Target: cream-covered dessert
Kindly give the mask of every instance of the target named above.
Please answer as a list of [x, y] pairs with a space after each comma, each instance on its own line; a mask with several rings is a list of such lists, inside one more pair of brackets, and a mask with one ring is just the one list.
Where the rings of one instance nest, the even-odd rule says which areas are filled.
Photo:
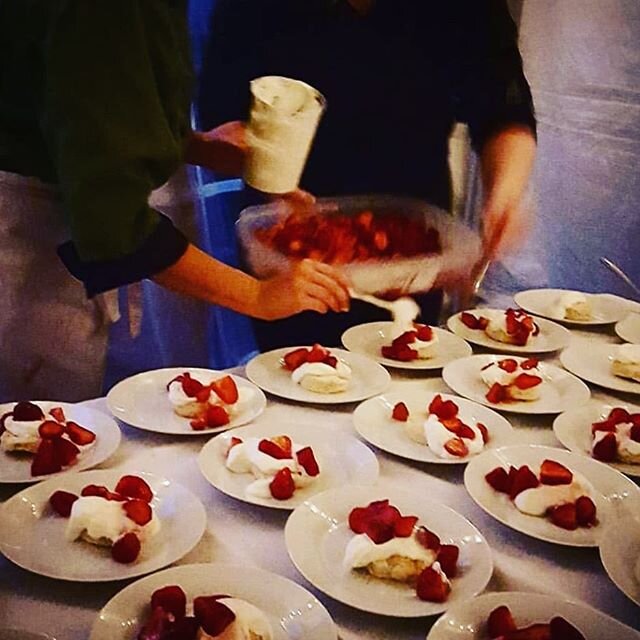
[[611, 367], [613, 374], [621, 377], [628, 378], [640, 383], [640, 345], [634, 344], [624, 344], [618, 346], [613, 358]]
[[271, 640], [273, 636], [272, 628], [264, 612], [252, 604], [240, 598], [224, 597], [218, 599], [218, 602], [229, 608], [233, 613], [235, 617], [234, 621], [220, 633], [216, 635], [209, 634], [201, 627], [196, 640]]
[[567, 291], [560, 296], [554, 308], [554, 316], [563, 319], [581, 321], [587, 321], [592, 319], [593, 315], [592, 306], [589, 298], [584, 293], [571, 291]]
[[593, 457], [604, 462], [620, 461], [625, 463], [640, 464], [640, 413], [631, 413], [621, 406], [612, 409], [606, 419], [592, 424], [592, 438], [591, 452]]
[[283, 359], [283, 366], [290, 371], [292, 381], [306, 389], [317, 393], [328, 394], [343, 392], [348, 388], [352, 374], [351, 368], [345, 362], [334, 356], [330, 352], [319, 344], [315, 344], [310, 348], [299, 348], [287, 353]]
[[234, 473], [251, 473], [257, 479], [245, 488], [246, 495], [262, 498], [289, 499], [296, 489], [305, 487], [314, 482], [320, 474], [320, 468], [310, 447], [294, 443], [286, 434], [268, 439], [252, 438], [241, 439], [233, 437], [226, 455], [225, 466]]
[[557, 615], [551, 618], [549, 622], [536, 621], [526, 627], [518, 626], [507, 606], [501, 605], [491, 611], [487, 619], [486, 628], [489, 640], [586, 640], [585, 635], [563, 617]]
[[510, 308], [505, 311], [488, 309], [482, 310], [482, 315], [476, 316], [468, 312], [461, 312], [460, 321], [467, 327], [473, 330], [483, 330], [488, 337], [499, 342], [521, 346], [525, 346], [530, 338], [537, 336], [539, 332], [539, 327], [533, 320], [533, 318], [520, 309], [514, 309]]
[[514, 504], [519, 511], [534, 516], [544, 516], [549, 509], [558, 505], [575, 502], [581, 496], [591, 497], [593, 493], [593, 486], [581, 475], [574, 471], [572, 475], [572, 480], [567, 484], [552, 485], [544, 484], [524, 490], [515, 497]]
[[481, 369], [480, 374], [483, 382], [490, 388], [485, 397], [488, 401], [495, 404], [509, 400], [532, 401], [539, 399], [543, 379], [540, 374], [538, 359], [517, 360], [513, 358], [506, 358], [487, 364]]

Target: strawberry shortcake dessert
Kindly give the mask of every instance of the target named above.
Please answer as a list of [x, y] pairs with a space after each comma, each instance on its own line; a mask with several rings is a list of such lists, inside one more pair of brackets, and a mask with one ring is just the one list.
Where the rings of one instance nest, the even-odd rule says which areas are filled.
[[64, 536], [69, 541], [81, 540], [94, 545], [111, 548], [111, 554], [114, 560], [121, 563], [133, 563], [140, 553], [142, 544], [157, 534], [160, 528], [160, 523], [151, 505], [154, 494], [148, 484], [140, 476], [126, 475], [120, 478], [113, 491], [105, 486], [91, 484], [84, 487], [79, 496], [69, 492], [60, 490], [53, 493], [49, 499], [50, 506], [58, 515], [69, 519]]
[[272, 498], [278, 500], [286, 500], [292, 497], [296, 489], [308, 486], [317, 480], [320, 474], [320, 468], [311, 447], [294, 443], [286, 434], [269, 438], [249, 438], [243, 439], [232, 437], [226, 455], [225, 466], [233, 473], [251, 473], [256, 478], [245, 490], [248, 495], [260, 498]]
[[318, 344], [314, 344], [311, 348], [301, 347], [286, 353], [283, 359], [282, 365], [286, 370], [291, 372], [291, 378], [293, 382], [310, 391], [323, 394], [339, 393], [345, 391], [349, 386], [352, 374], [351, 368], [343, 361], [335, 356], [327, 349]]
[[67, 467], [74, 465], [81, 453], [92, 446], [97, 438], [95, 433], [73, 421], [67, 420], [62, 407], [56, 407], [49, 409], [46, 414], [40, 406], [30, 402], [17, 402], [11, 411], [0, 417], [0, 448], [7, 453], [22, 453], [33, 454], [31, 465], [31, 475], [36, 476], [56, 473]]
[[381, 346], [381, 353], [383, 357], [400, 361], [410, 361], [418, 359], [427, 359], [432, 358], [437, 354], [438, 342], [438, 336], [430, 326], [416, 323], [411, 323], [410, 327], [406, 328], [400, 332], [392, 332], [393, 339], [390, 345]]
[[630, 379], [636, 382], [640, 382], [640, 345], [634, 344], [624, 344], [618, 346], [615, 354], [612, 359], [611, 368], [613, 374], [617, 376]]
[[378, 579], [405, 583], [416, 588], [417, 596], [424, 601], [445, 602], [451, 590], [450, 579], [456, 576], [459, 549], [456, 545], [442, 544], [438, 536], [424, 526], [418, 526], [418, 518], [414, 516], [405, 516], [386, 499], [370, 503], [365, 507], [356, 507], [349, 513], [348, 524], [354, 535], [346, 546], [343, 563], [346, 569], [364, 572]]
[[581, 321], [585, 322], [593, 319], [593, 312], [590, 300], [584, 293], [571, 291], [567, 291], [560, 296], [554, 308], [554, 315], [559, 318], [568, 320]]
[[506, 494], [520, 512], [531, 516], [546, 517], [555, 525], [568, 530], [574, 530], [580, 527], [591, 527], [597, 525], [596, 508], [593, 498], [595, 492], [592, 486], [586, 478], [577, 472], [573, 472], [563, 465], [553, 460], [545, 459], [542, 463], [537, 474], [527, 465], [516, 467], [510, 466], [508, 470], [503, 467], [497, 467], [485, 475], [486, 482], [496, 491]]
[[150, 613], [137, 637], [140, 640], [272, 640], [273, 634], [271, 625], [264, 612], [254, 605], [242, 599], [226, 595], [212, 595], [195, 597], [191, 606], [187, 602], [187, 596], [179, 585], [169, 585], [156, 590], [152, 595], [150, 603]]
[[489, 389], [485, 397], [488, 401], [494, 404], [511, 401], [535, 401], [540, 397], [541, 387], [543, 383], [538, 360], [534, 358], [519, 361], [513, 358], [507, 358], [491, 362], [481, 368], [480, 376]]
[[508, 606], [502, 605], [491, 611], [487, 621], [487, 639], [492, 640], [586, 640], [585, 636], [575, 627], [565, 619], [559, 616], [555, 616], [548, 622], [537, 622], [525, 627], [518, 627]]
[[477, 316], [468, 312], [462, 312], [460, 316], [461, 322], [470, 329], [484, 331], [487, 336], [498, 342], [520, 346], [525, 346], [531, 338], [539, 335], [539, 328], [531, 316], [519, 309], [510, 308], [505, 311], [488, 309], [484, 310], [481, 315]]
[[640, 464], [640, 413], [629, 413], [625, 408], [618, 407], [611, 409], [606, 419], [592, 424], [592, 437], [591, 452], [593, 457], [604, 462], [617, 462]]

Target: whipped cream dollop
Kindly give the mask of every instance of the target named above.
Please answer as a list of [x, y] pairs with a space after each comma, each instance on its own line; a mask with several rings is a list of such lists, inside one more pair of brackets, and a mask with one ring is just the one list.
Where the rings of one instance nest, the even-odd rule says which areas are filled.
[[522, 374], [541, 377], [541, 372], [537, 365], [527, 369], [523, 369], [519, 361], [513, 371], [508, 371], [499, 366], [497, 361], [489, 366], [482, 368], [480, 372], [481, 378], [487, 387], [491, 388], [496, 383], [509, 388], [509, 394], [513, 399], [528, 400], [536, 400], [540, 395], [540, 389], [542, 382], [529, 388], [521, 389], [514, 384], [516, 379]]
[[188, 405], [195, 402], [200, 402], [204, 404], [218, 405], [224, 407], [230, 415], [242, 412], [252, 401], [255, 397], [256, 393], [253, 388], [237, 385], [238, 395], [238, 400], [233, 404], [225, 404], [213, 390], [209, 390], [208, 396], [201, 400], [188, 396], [184, 391], [181, 381], [174, 380], [168, 386], [168, 397], [171, 404], [176, 407], [180, 407]]
[[218, 601], [228, 607], [235, 615], [235, 619], [222, 633], [212, 637], [201, 629], [198, 630], [197, 640], [252, 640], [257, 637], [263, 640], [273, 640], [273, 633], [271, 624], [262, 610], [250, 603], [242, 599], [229, 597], [230, 598], [219, 598]]
[[407, 537], [395, 537], [381, 544], [377, 544], [370, 539], [367, 534], [355, 534], [346, 546], [343, 563], [345, 568], [352, 569], [365, 567], [374, 562], [387, 559], [396, 555], [424, 562], [426, 566], [434, 565], [437, 555], [434, 551], [426, 548], [417, 541], [414, 535]]
[[44, 420], [26, 421], [16, 421], [11, 417], [7, 417], [4, 424], [5, 430], [0, 437], [0, 443], [4, 450], [21, 449], [30, 449], [35, 447], [39, 443], [40, 438], [38, 429]]
[[585, 320], [590, 318], [592, 314], [590, 299], [584, 293], [578, 292], [568, 291], [562, 294], [559, 298], [554, 308], [555, 314], [557, 317], [569, 319]]
[[593, 499], [594, 489], [590, 482], [582, 475], [574, 471], [571, 484], [557, 485], [540, 485], [535, 488], [526, 489], [517, 495], [514, 501], [516, 508], [523, 513], [535, 516], [544, 516], [548, 509], [557, 505], [574, 502], [581, 496], [586, 496]]
[[[436, 415], [431, 413], [423, 425], [423, 430], [427, 446], [439, 457], [446, 459], [459, 459], [459, 456], [452, 455], [445, 448], [446, 442], [458, 436], [446, 428], [440, 421]], [[484, 447], [484, 443], [481, 431], [473, 424], [467, 424], [475, 435], [474, 439], [465, 437], [461, 438], [466, 445], [469, 451], [468, 455], [474, 455], [480, 452]]]
[[294, 383], [304, 385], [304, 379], [308, 376], [312, 376], [316, 378], [324, 378], [327, 384], [333, 381], [340, 386], [344, 386], [345, 381], [350, 381], [352, 374], [352, 370], [346, 363], [338, 359], [335, 367], [322, 362], [307, 362], [298, 367], [292, 372], [291, 376]]

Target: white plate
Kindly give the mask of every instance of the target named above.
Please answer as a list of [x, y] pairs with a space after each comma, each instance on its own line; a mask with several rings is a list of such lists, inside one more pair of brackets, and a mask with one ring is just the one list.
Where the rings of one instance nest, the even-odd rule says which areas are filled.
[[[566, 328], [548, 320], [538, 318], [534, 319], [540, 330], [537, 336], [530, 336], [526, 345], [522, 346], [504, 343], [490, 338], [484, 331], [471, 329], [463, 324], [459, 313], [450, 317], [447, 321], [448, 328], [455, 334], [471, 343], [491, 349], [495, 351], [510, 353], [540, 353], [557, 351], [567, 346], [570, 342], [571, 334]], [[478, 318], [491, 309], [478, 308], [468, 311]]]
[[164, 586], [177, 584], [185, 591], [189, 605], [195, 597], [203, 595], [226, 594], [246, 600], [263, 611], [271, 623], [275, 640], [337, 640], [337, 634], [333, 621], [325, 608], [312, 594], [290, 580], [269, 572], [247, 566], [220, 564], [194, 564], [171, 568], [134, 582], [115, 595], [101, 610], [92, 628], [90, 640], [134, 640], [150, 609], [149, 603], [153, 592]]
[[114, 416], [129, 425], [149, 431], [166, 434], [199, 436], [212, 434], [248, 423], [261, 414], [266, 406], [266, 398], [260, 389], [242, 377], [231, 375], [237, 386], [251, 389], [254, 393], [252, 399], [238, 415], [233, 416], [228, 424], [221, 427], [197, 431], [191, 428], [189, 419], [177, 415], [169, 401], [166, 386], [171, 380], [182, 373], [187, 372], [201, 380], [207, 381], [226, 376], [225, 372], [204, 369], [183, 367], [152, 370], [135, 375], [116, 384], [107, 394], [107, 405]]
[[[436, 393], [425, 390], [422, 382], [405, 382], [401, 391], [388, 392], [365, 401], [357, 407], [353, 415], [355, 428], [364, 439], [380, 449], [407, 459], [437, 464], [465, 464], [474, 456], [451, 459], [442, 458], [433, 453], [429, 447], [415, 441], [408, 436], [405, 429], [406, 423], [392, 419], [391, 415], [394, 406], [399, 402], [404, 402], [409, 410], [410, 420], [424, 422], [428, 414], [427, 408]], [[488, 428], [490, 439], [485, 448], [493, 448], [511, 444], [513, 436], [513, 429], [507, 420], [495, 412], [474, 402], [452, 395], [440, 394], [444, 400], [452, 400], [458, 405], [460, 418], [467, 424], [483, 423]]]
[[[313, 496], [291, 514], [285, 526], [285, 540], [288, 552], [295, 566], [310, 583], [334, 599], [361, 610], [394, 617], [420, 617], [440, 613], [457, 602], [467, 599], [483, 590], [492, 575], [493, 567], [490, 548], [481, 533], [460, 514], [439, 503], [428, 500], [417, 494], [378, 485], [372, 487], [348, 486]], [[343, 567], [344, 550], [353, 534], [347, 523], [349, 512], [356, 506], [365, 506], [373, 501], [386, 498], [405, 515], [419, 516], [419, 523], [426, 526], [440, 537], [443, 543], [452, 543], [460, 546], [459, 575], [452, 580], [452, 592], [444, 604], [419, 600], [413, 587], [365, 577]]]
[[260, 354], [252, 359], [246, 366], [246, 374], [249, 379], [265, 391], [280, 397], [306, 403], [330, 404], [354, 402], [360, 401], [383, 392], [390, 382], [390, 374], [379, 364], [366, 356], [331, 347], [330, 352], [348, 364], [353, 369], [349, 387], [344, 392], [327, 394], [318, 393], [307, 390], [292, 381], [290, 372], [282, 367], [281, 360], [288, 353], [300, 347], [293, 346]]
[[203, 505], [192, 493], [180, 485], [153, 474], [138, 473], [151, 487], [155, 495], [152, 504], [161, 526], [160, 532], [144, 544], [138, 560], [131, 564], [121, 564], [112, 559], [109, 548], [96, 546], [82, 541], [67, 542], [63, 534], [68, 520], [54, 514], [47, 503], [51, 494], [60, 489], [79, 495], [82, 488], [89, 484], [104, 485], [112, 489], [124, 472], [110, 470], [106, 471], [91, 471], [60, 476], [27, 488], [5, 502], [0, 510], [0, 551], [10, 560], [24, 569], [53, 578], [82, 582], [99, 582], [126, 579], [155, 571], [178, 560], [191, 550], [203, 535], [206, 525], [206, 517]]
[[[505, 356], [482, 354], [455, 361], [444, 368], [442, 376], [446, 384], [457, 393], [476, 402], [501, 411], [528, 414], [543, 414], [558, 413], [586, 403], [590, 397], [589, 388], [579, 379], [560, 368], [543, 362], [539, 362], [539, 371], [543, 381], [538, 399], [533, 401], [512, 401], [496, 404], [488, 401], [485, 396], [489, 389], [481, 379], [481, 369], [490, 362], [496, 362], [505, 358]], [[513, 357], [518, 362], [524, 361], [523, 357]]]
[[639, 635], [629, 627], [606, 615], [588, 606], [537, 593], [513, 592], [503, 592], [482, 594], [467, 602], [459, 604], [449, 609], [434, 625], [427, 636], [427, 640], [487, 640], [486, 626], [489, 615], [494, 609], [502, 605], [508, 606], [519, 629], [538, 622], [549, 622], [554, 616], [561, 616], [581, 631], [585, 637], [595, 640], [638, 640]]
[[406, 362], [385, 358], [381, 352], [381, 348], [392, 343], [391, 331], [394, 323], [386, 321], [380, 321], [354, 326], [345, 331], [342, 336], [342, 342], [348, 350], [365, 355], [388, 367], [404, 369], [424, 370], [439, 369], [455, 359], [472, 355], [472, 349], [464, 340], [448, 331], [435, 327], [431, 328], [438, 339], [436, 355], [432, 358], [415, 360]]
[[[79, 404], [45, 401], [32, 401], [47, 413], [52, 407], [61, 407], [67, 419], [75, 422], [89, 429], [96, 434], [96, 438], [92, 446], [85, 449], [78, 457], [77, 463], [57, 473], [38, 476], [32, 476], [30, 469], [33, 455], [25, 453], [10, 453], [0, 450], [0, 483], [33, 483], [64, 474], [76, 472], [96, 466], [108, 459], [117, 449], [120, 443], [121, 437], [120, 429], [114, 420], [104, 413]], [[0, 416], [11, 411], [15, 403], [0, 404]]]
[[[559, 441], [569, 450], [586, 456], [591, 457], [592, 432], [591, 427], [593, 423], [603, 421], [614, 407], [621, 407], [632, 413], [640, 412], [640, 407], [621, 402], [614, 404], [592, 400], [587, 405], [564, 412], [555, 419], [553, 425], [554, 432]], [[615, 462], [607, 464], [627, 475], [640, 477], [640, 464]]]
[[611, 371], [611, 365], [619, 345], [594, 343], [589, 345], [587, 349], [578, 345], [568, 348], [560, 354], [560, 361], [565, 368], [584, 380], [612, 390], [630, 393], [640, 393], [640, 382], [614, 375]]
[[620, 509], [610, 521], [600, 543], [600, 557], [606, 572], [617, 587], [630, 599], [640, 606], [640, 574], [640, 567], [638, 563], [640, 559], [640, 511], [624, 510]]
[[[500, 522], [516, 530], [536, 538], [557, 544], [580, 547], [597, 546], [613, 503], [629, 500], [635, 505], [640, 505], [640, 490], [636, 484], [617, 471], [595, 460], [559, 449], [534, 445], [517, 445], [487, 451], [470, 461], [465, 470], [464, 479], [465, 487], [476, 503], [490, 515]], [[485, 475], [498, 466], [508, 469], [509, 465], [518, 466], [527, 465], [536, 473], [544, 459], [551, 459], [585, 476], [595, 489], [594, 501], [596, 505], [599, 524], [591, 528], [579, 528], [573, 531], [566, 530], [555, 525], [547, 518], [528, 515], [520, 512], [507, 495], [495, 491], [485, 479]]]
[[583, 292], [578, 292], [586, 296], [591, 304], [593, 317], [588, 320], [574, 320], [563, 318], [556, 307], [562, 295], [572, 291], [560, 289], [534, 289], [517, 293], [514, 297], [516, 304], [529, 313], [559, 321], [566, 324], [588, 326], [611, 324], [623, 318], [629, 309], [624, 302], [606, 294], [602, 295]]
[[620, 338], [629, 343], [640, 344], [640, 314], [636, 313], [629, 313], [626, 317], [615, 325], [615, 332]]
[[[294, 509], [312, 495], [333, 488], [356, 483], [365, 485], [376, 483], [379, 471], [377, 459], [369, 448], [354, 437], [332, 429], [324, 429], [296, 423], [286, 424], [280, 422], [276, 424], [247, 426], [218, 436], [208, 441], [199, 454], [198, 461], [200, 469], [207, 480], [216, 488], [226, 494], [246, 502], [279, 509]], [[244, 439], [249, 437], [266, 438], [278, 435], [287, 435], [295, 442], [303, 446], [311, 446], [321, 471], [316, 481], [307, 487], [296, 490], [294, 496], [288, 500], [265, 499], [245, 494], [245, 489], [255, 479], [251, 473], [241, 474], [230, 472], [225, 465], [226, 455], [232, 436]]]

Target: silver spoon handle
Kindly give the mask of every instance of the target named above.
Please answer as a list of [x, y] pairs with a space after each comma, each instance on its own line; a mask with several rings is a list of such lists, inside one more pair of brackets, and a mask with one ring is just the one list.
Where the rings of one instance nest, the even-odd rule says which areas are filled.
[[604, 256], [600, 258], [601, 263], [609, 269], [625, 282], [636, 294], [640, 296], [640, 289], [630, 278], [624, 271], [614, 263]]

